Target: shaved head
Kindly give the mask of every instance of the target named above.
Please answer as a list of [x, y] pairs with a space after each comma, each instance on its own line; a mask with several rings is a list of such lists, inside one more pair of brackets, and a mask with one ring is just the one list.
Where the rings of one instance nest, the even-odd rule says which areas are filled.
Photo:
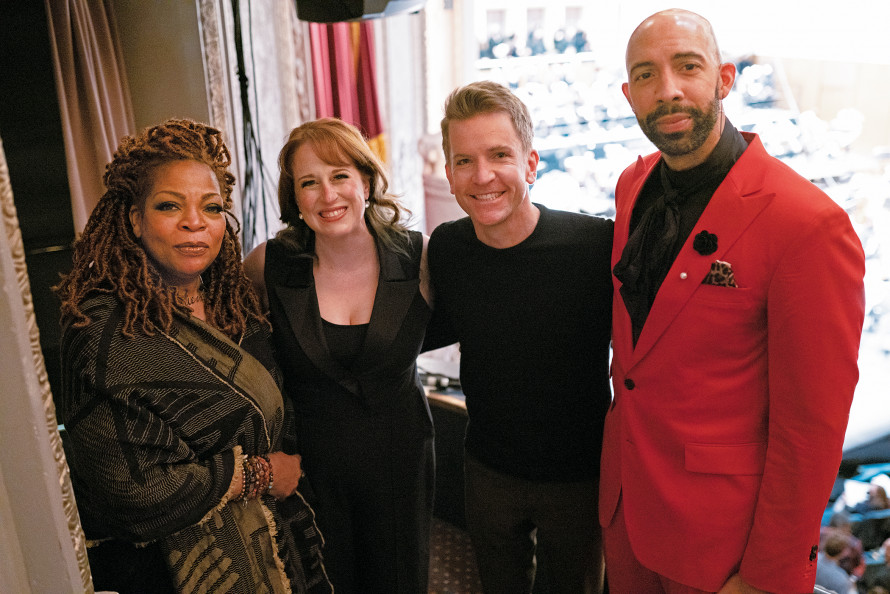
[[696, 13], [687, 10], [674, 8], [658, 12], [645, 19], [632, 33], [628, 42], [626, 61], [628, 72], [631, 68], [631, 56], [634, 46], [648, 36], [655, 33], [665, 26], [670, 26], [689, 30], [691, 32], [695, 32], [703, 38], [709, 51], [709, 57], [714, 59], [716, 65], [721, 62], [720, 50], [712, 27], [709, 21]]

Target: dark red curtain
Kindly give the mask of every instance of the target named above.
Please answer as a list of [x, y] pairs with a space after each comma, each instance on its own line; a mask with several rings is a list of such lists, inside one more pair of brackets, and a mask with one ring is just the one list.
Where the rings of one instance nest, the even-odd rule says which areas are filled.
[[373, 25], [369, 22], [310, 23], [310, 32], [317, 117], [337, 117], [358, 127], [363, 133], [378, 156], [385, 160], [384, 132], [380, 112], [377, 91]]

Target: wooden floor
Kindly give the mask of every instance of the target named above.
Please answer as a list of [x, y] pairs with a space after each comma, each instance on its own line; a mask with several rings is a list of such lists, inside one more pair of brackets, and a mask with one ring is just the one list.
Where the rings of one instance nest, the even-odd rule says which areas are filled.
[[461, 529], [443, 520], [434, 517], [432, 525], [429, 588], [429, 594], [481, 594], [482, 592], [474, 555], [468, 535]]

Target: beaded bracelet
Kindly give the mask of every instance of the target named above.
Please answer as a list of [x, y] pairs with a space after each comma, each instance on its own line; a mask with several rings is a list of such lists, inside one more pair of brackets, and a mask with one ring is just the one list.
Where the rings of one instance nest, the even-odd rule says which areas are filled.
[[267, 455], [263, 455], [262, 457], [266, 462], [268, 466], [269, 476], [269, 481], [268, 486], [266, 490], [267, 493], [271, 493], [274, 483], [274, 478], [273, 471], [270, 459]]
[[260, 480], [259, 469], [255, 457], [252, 456], [247, 458], [245, 467], [247, 468], [249, 473], [248, 490], [246, 494], [246, 499], [253, 499], [256, 497], [258, 484]]
[[247, 489], [247, 482], [248, 478], [244, 468], [246, 456], [237, 453], [235, 462], [236, 466], [235, 472], [237, 475], [237, 465], [241, 464], [240, 489], [237, 494], [231, 497], [230, 501], [236, 501], [243, 500]]
[[272, 476], [272, 466], [267, 456], [249, 456], [244, 459], [243, 465], [244, 475], [244, 487], [241, 497], [245, 500], [254, 499], [265, 493], [269, 492], [273, 481]]
[[256, 486], [255, 497], [260, 497], [267, 490], [269, 482], [271, 478], [271, 467], [267, 460], [262, 457], [256, 456], [254, 460], [257, 466], [257, 470], [258, 478]]
[[[237, 497], [234, 498], [237, 500], [243, 498], [246, 492], [247, 486], [247, 475], [244, 470], [244, 466], [242, 462], [241, 485], [241, 489]], [[245, 459], [246, 461], [246, 456]]]

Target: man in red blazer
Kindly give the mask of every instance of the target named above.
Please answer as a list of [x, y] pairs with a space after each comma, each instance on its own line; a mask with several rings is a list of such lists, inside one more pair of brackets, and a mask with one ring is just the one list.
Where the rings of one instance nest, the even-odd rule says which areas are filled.
[[612, 261], [615, 278], [612, 375], [615, 395], [605, 426], [599, 507], [605, 538], [607, 575], [612, 594], [663, 592], [813, 592], [820, 520], [838, 469], [849, 410], [858, 376], [857, 358], [864, 313], [864, 254], [846, 213], [817, 188], [767, 153], [757, 135], [738, 132], [723, 114], [721, 102], [734, 84], [735, 66], [723, 63], [709, 22], [694, 13], [672, 9], [647, 18], [632, 34], [627, 49], [628, 82], [622, 87], [641, 127], [660, 152], [641, 158], [622, 173], [616, 189], [616, 222]]

